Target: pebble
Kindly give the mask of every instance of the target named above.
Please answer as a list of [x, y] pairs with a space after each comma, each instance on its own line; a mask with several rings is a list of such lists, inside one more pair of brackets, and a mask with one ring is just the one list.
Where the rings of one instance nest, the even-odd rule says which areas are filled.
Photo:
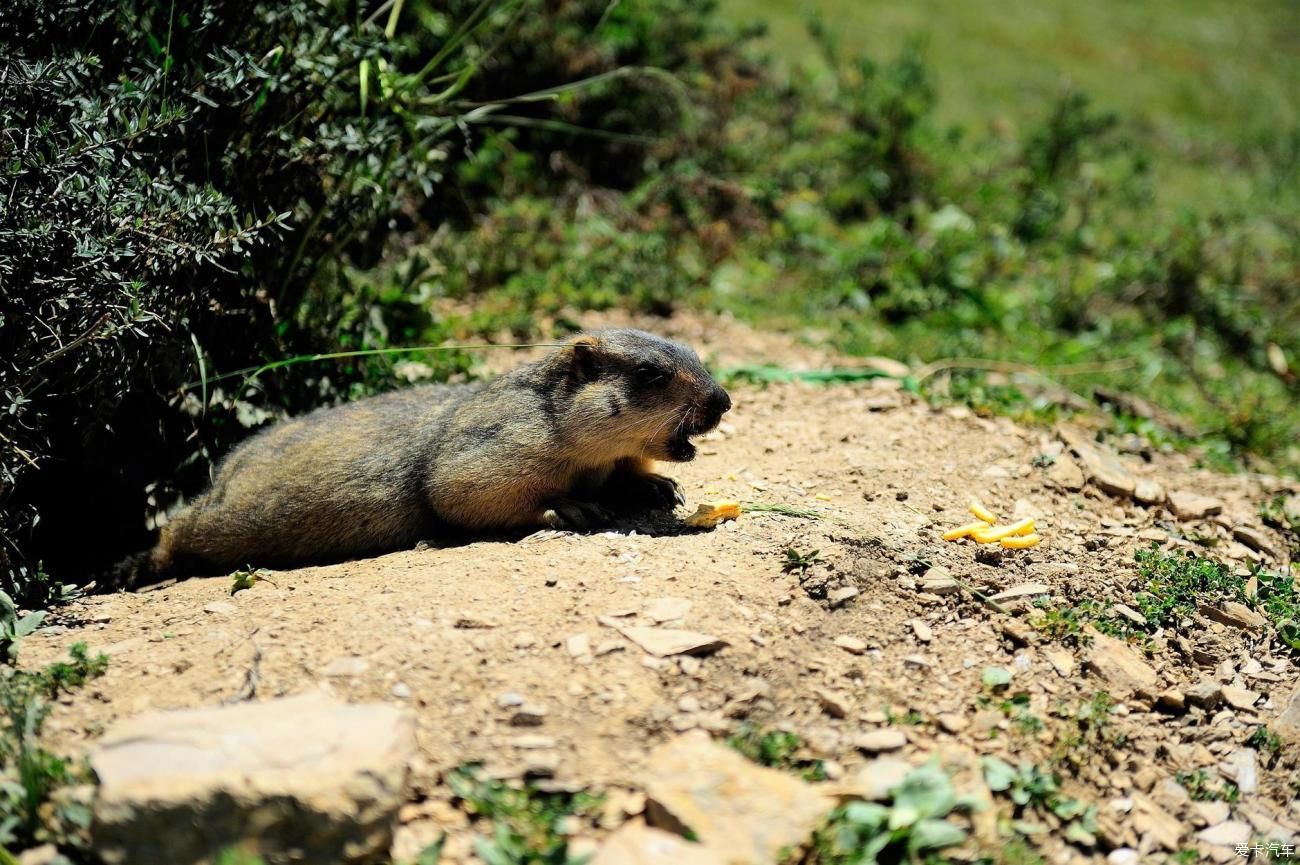
[[817, 689], [815, 694], [824, 712], [833, 718], [842, 719], [847, 717], [851, 709], [851, 704], [847, 697], [840, 693], [823, 689]]
[[925, 643], [929, 643], [933, 638], [933, 632], [931, 628], [927, 623], [920, 619], [912, 619], [911, 624], [912, 628], [918, 640]]
[[590, 638], [588, 634], [584, 633], [579, 633], [569, 636], [565, 641], [565, 647], [570, 657], [577, 658], [591, 654]]
[[1171, 710], [1180, 711], [1186, 709], [1186, 697], [1184, 693], [1177, 689], [1171, 688], [1160, 693], [1157, 698], [1158, 705]]
[[1220, 690], [1225, 701], [1234, 708], [1241, 710], [1252, 710], [1260, 695], [1256, 692], [1233, 686], [1223, 686]]
[[206, 604], [203, 608], [204, 612], [221, 615], [234, 615], [237, 611], [237, 607], [232, 603], [224, 601], [216, 601]]
[[548, 711], [544, 706], [533, 704], [522, 704], [511, 716], [509, 722], [511, 726], [522, 727], [542, 726]]
[[1171, 491], [1168, 496], [1168, 505], [1170, 510], [1178, 520], [1187, 521], [1203, 520], [1208, 517], [1221, 513], [1223, 508], [1223, 503], [1217, 499], [1186, 491]]
[[1222, 688], [1218, 683], [1211, 680], [1204, 680], [1185, 690], [1187, 704], [1198, 706], [1208, 711], [1215, 709], [1222, 701], [1223, 697]]
[[935, 566], [926, 571], [918, 585], [918, 590], [927, 593], [937, 595], [949, 594], [958, 592], [960, 588], [948, 569], [942, 566]]
[[1005, 601], [1014, 599], [1047, 595], [1051, 593], [1051, 587], [1040, 583], [1027, 583], [1017, 585], [992, 595], [988, 598], [993, 601]]
[[853, 741], [854, 747], [867, 752], [874, 753], [897, 750], [906, 746], [908, 741], [906, 735], [900, 730], [889, 728], [870, 731], [860, 734]]
[[660, 597], [649, 601], [643, 609], [644, 616], [657, 624], [683, 619], [692, 606], [690, 601], [682, 598], [674, 597]]
[[399, 682], [394, 684], [391, 690], [392, 696], [398, 699], [409, 699], [412, 694], [410, 687], [403, 682]]
[[525, 703], [525, 698], [520, 694], [516, 692], [504, 692], [497, 697], [496, 703], [501, 708], [510, 708], [520, 706]]
[[833, 609], [843, 606], [859, 595], [859, 590], [851, 586], [847, 586], [835, 590], [829, 593], [828, 599]]
[[937, 716], [937, 720], [941, 729], [950, 734], [957, 734], [965, 730], [970, 726], [970, 722], [964, 717], [958, 714], [952, 713], [942, 713]]
[[1204, 843], [1218, 846], [1233, 847], [1246, 843], [1250, 840], [1251, 828], [1249, 824], [1241, 821], [1226, 821], [1198, 832], [1196, 837]]
[[368, 661], [363, 658], [352, 656], [342, 656], [334, 659], [322, 669], [322, 674], [327, 677], [336, 678], [361, 676], [369, 670], [370, 665]]
[[854, 655], [861, 655], [865, 653], [867, 649], [867, 645], [862, 639], [847, 635], [841, 635], [834, 639], [834, 645]]

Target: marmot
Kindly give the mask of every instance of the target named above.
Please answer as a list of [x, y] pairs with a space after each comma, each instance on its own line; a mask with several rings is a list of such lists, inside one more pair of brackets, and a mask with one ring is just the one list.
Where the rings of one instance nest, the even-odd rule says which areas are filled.
[[412, 387], [280, 422], [234, 449], [219, 466], [211, 489], [167, 522], [151, 555], [149, 578], [225, 573], [244, 566], [278, 567], [336, 561], [404, 549], [440, 534], [545, 527], [583, 530], [605, 523], [617, 511], [671, 507], [685, 502], [675, 481], [654, 472], [655, 461], [686, 462], [696, 455], [690, 438], [713, 429], [732, 405], [728, 393], [715, 382], [691, 348], [639, 330], [614, 329], [578, 334], [549, 356], [488, 382]]

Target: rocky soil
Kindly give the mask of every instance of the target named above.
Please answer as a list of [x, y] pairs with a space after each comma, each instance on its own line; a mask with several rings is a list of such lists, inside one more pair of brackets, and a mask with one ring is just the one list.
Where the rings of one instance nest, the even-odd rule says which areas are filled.
[[[502, 779], [530, 777], [554, 788], [605, 791], [602, 816], [571, 827], [574, 850], [600, 851], [602, 862], [767, 862], [799, 844], [844, 791], [936, 757], [991, 807], [972, 822], [978, 847], [995, 851], [1006, 841], [1013, 803], [988, 791], [975, 767], [983, 755], [1056, 770], [1066, 794], [1097, 806], [1095, 845], [1071, 843], [1052, 814], [1030, 840], [1050, 862], [1143, 862], [1240, 860], [1238, 844], [1295, 843], [1300, 821], [1295, 756], [1300, 740], [1300, 666], [1264, 619], [1244, 605], [1206, 605], [1184, 626], [1128, 642], [1097, 634], [1073, 640], [1042, 630], [1043, 605], [1065, 610], [1091, 599], [1137, 617], [1135, 550], [1152, 546], [1206, 552], [1244, 574], [1255, 563], [1285, 569], [1288, 540], [1259, 521], [1261, 502], [1296, 491], [1277, 478], [1198, 471], [1187, 456], [1155, 452], [1140, 439], [1100, 445], [1085, 424], [1033, 429], [959, 408], [935, 410], [884, 378], [858, 384], [737, 386], [733, 411], [691, 464], [669, 468], [691, 502], [729, 498], [747, 503], [747, 513], [710, 531], [687, 530], [678, 514], [639, 519], [590, 536], [551, 532], [401, 552], [371, 560], [279, 572], [232, 596], [228, 579], [189, 580], [149, 593], [77, 600], [23, 645], [24, 665], [47, 664], [80, 640], [111, 656], [107, 674], [58, 706], [45, 729], [51, 746], [69, 753], [91, 752], [107, 730], [143, 712], [251, 704], [317, 691], [347, 703], [389, 703], [415, 722], [405, 792], [391, 803], [393, 856], [406, 859], [446, 831], [445, 862], [472, 863], [474, 827], [445, 784], [450, 769], [474, 760]], [[722, 366], [741, 361], [808, 366], [827, 360], [811, 349], [721, 320], [679, 320], [668, 326]], [[798, 733], [804, 758], [823, 760], [827, 782], [785, 781], [711, 746], [746, 725]], [[1004, 550], [940, 539], [944, 530], [968, 522], [972, 495], [1003, 517], [1033, 515], [1044, 541], [1032, 550]], [[130, 844], [130, 794], [114, 788], [114, 845]], [[1080, 711], [1104, 692], [1102, 724], [1080, 724]], [[1264, 723], [1286, 744], [1276, 753], [1251, 736]], [[684, 825], [706, 846], [688, 849], [673, 831]], [[251, 770], [235, 766], [222, 783], [238, 786]]]

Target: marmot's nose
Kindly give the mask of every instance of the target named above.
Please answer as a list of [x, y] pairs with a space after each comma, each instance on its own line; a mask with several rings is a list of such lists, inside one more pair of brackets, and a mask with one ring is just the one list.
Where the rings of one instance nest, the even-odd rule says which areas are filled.
[[732, 405], [730, 397], [726, 390], [720, 387], [715, 387], [709, 397], [708, 406], [710, 413], [720, 419], [721, 416], [730, 409]]
[[709, 427], [715, 427], [731, 407], [731, 396], [721, 388], [715, 388], [708, 396], [708, 402], [704, 404]]

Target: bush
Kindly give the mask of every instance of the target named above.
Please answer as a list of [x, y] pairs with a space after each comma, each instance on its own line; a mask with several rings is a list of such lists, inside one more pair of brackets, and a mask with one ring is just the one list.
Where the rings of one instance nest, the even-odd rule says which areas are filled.
[[[507, 188], [509, 162], [555, 186], [575, 176], [615, 183], [633, 180], [679, 144], [684, 88], [663, 71], [626, 69], [628, 63], [676, 68], [725, 56], [726, 39], [680, 0], [560, 2], [541, 12], [519, 2], [408, 2], [391, 6], [352, 0], [209, 0], [180, 6], [160, 0], [16, 0], [0, 17], [0, 150], [0, 192], [7, 204], [0, 219], [0, 582], [22, 604], [45, 600], [28, 592], [42, 559], [54, 575], [71, 579], [149, 541], [145, 518], [204, 484], [211, 461], [271, 416], [387, 385], [392, 362], [375, 359], [296, 367], [274, 377], [208, 386], [213, 373], [321, 351], [369, 349], [449, 334], [429, 310], [366, 275], [403, 236], [479, 211], [474, 196]], [[434, 375], [465, 371], [465, 357], [434, 355]]]

